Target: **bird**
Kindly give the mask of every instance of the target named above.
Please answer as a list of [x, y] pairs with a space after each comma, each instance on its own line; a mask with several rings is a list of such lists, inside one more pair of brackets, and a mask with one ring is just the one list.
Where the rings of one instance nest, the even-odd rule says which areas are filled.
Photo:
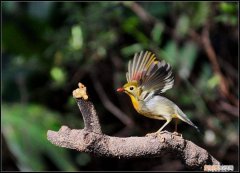
[[162, 96], [162, 93], [172, 88], [174, 84], [174, 77], [172, 72], [172, 68], [169, 63], [167, 63], [163, 60], [158, 60], [155, 54], [150, 51], [142, 51], [134, 54], [134, 58], [128, 62], [128, 70], [126, 74], [127, 83], [121, 87], [117, 89], [117, 92], [123, 92], [127, 94], [130, 98], [132, 102], [133, 106], [138, 113], [146, 117], [159, 120], [164, 120], [166, 121], [156, 133], [160, 133], [174, 118], [176, 120], [175, 129], [176, 134], [177, 132], [177, 121], [181, 120], [190, 125], [194, 127], [199, 132], [200, 132], [198, 128], [176, 104], [172, 101], [167, 98]]

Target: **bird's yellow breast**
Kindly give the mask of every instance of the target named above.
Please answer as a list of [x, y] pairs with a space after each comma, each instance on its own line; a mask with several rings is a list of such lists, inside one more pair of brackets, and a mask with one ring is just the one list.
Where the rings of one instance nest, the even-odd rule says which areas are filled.
[[139, 104], [138, 100], [133, 96], [134, 95], [129, 94], [130, 97], [133, 105], [136, 111], [139, 112], [140, 107]]
[[127, 93], [130, 97], [133, 105], [135, 109], [138, 113], [143, 115], [149, 118], [151, 118], [161, 120], [165, 120], [165, 119], [162, 115], [161, 117], [162, 113], [164, 115], [171, 115], [173, 119], [174, 118], [178, 118], [177, 114], [173, 113], [172, 112], [172, 111], [171, 107], [164, 105], [160, 105], [154, 108], [154, 110], [148, 111], [150, 110], [146, 111], [145, 108], [144, 110], [141, 103], [132, 95], [128, 93]]

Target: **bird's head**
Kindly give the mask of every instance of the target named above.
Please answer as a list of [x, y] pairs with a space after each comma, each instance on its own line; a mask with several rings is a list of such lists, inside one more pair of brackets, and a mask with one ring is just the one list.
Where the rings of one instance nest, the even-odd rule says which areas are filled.
[[130, 96], [139, 97], [140, 89], [138, 86], [137, 82], [135, 81], [130, 82], [126, 83], [123, 87], [117, 89], [118, 92], [124, 92]]

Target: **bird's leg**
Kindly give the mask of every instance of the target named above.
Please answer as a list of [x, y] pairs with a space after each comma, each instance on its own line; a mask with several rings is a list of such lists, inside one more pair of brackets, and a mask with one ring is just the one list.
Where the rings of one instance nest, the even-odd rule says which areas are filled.
[[175, 122], [175, 131], [172, 133], [175, 135], [182, 137], [182, 134], [178, 133], [177, 130], [178, 119], [176, 117]]
[[173, 131], [177, 133], [177, 129], [178, 119], [175, 119], [175, 131]]
[[[161, 133], [162, 129], [168, 124], [171, 122], [172, 118], [170, 117], [169, 116], [166, 120], [166, 123], [155, 133]], [[164, 132], [164, 131], [163, 130], [163, 132]]]
[[166, 131], [164, 131], [166, 130], [162, 131], [165, 126], [169, 123], [171, 122], [172, 118], [170, 117], [166, 117], [166, 122], [165, 123], [157, 132], [151, 133], [146, 134], [146, 136], [158, 136], [158, 134], [165, 133], [170, 133]]

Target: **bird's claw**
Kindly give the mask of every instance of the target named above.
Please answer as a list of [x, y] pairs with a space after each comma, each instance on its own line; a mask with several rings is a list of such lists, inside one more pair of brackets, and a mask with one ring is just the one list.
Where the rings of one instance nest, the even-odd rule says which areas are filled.
[[173, 139], [173, 136], [172, 135], [181, 137], [182, 138], [183, 138], [181, 133], [176, 132], [176, 131], [172, 133], [169, 132], [165, 130], [164, 131], [160, 131], [159, 133], [159, 131], [151, 133], [146, 134], [145, 136], [147, 137], [151, 137], [155, 138], [161, 136], [161, 134], [167, 133], [171, 135]]
[[166, 133], [170, 133], [168, 131], [164, 130], [165, 131], [160, 131], [159, 133], [159, 131], [151, 133], [149, 133], [144, 136], [148, 137], [152, 136], [150, 137], [156, 137], [160, 135], [161, 134]]
[[148, 133], [144, 136], [149, 137], [156, 137], [157, 133], [155, 132], [153, 133]]
[[182, 139], [182, 134], [175, 131], [172, 133], [172, 134], [176, 136], [180, 136]]

